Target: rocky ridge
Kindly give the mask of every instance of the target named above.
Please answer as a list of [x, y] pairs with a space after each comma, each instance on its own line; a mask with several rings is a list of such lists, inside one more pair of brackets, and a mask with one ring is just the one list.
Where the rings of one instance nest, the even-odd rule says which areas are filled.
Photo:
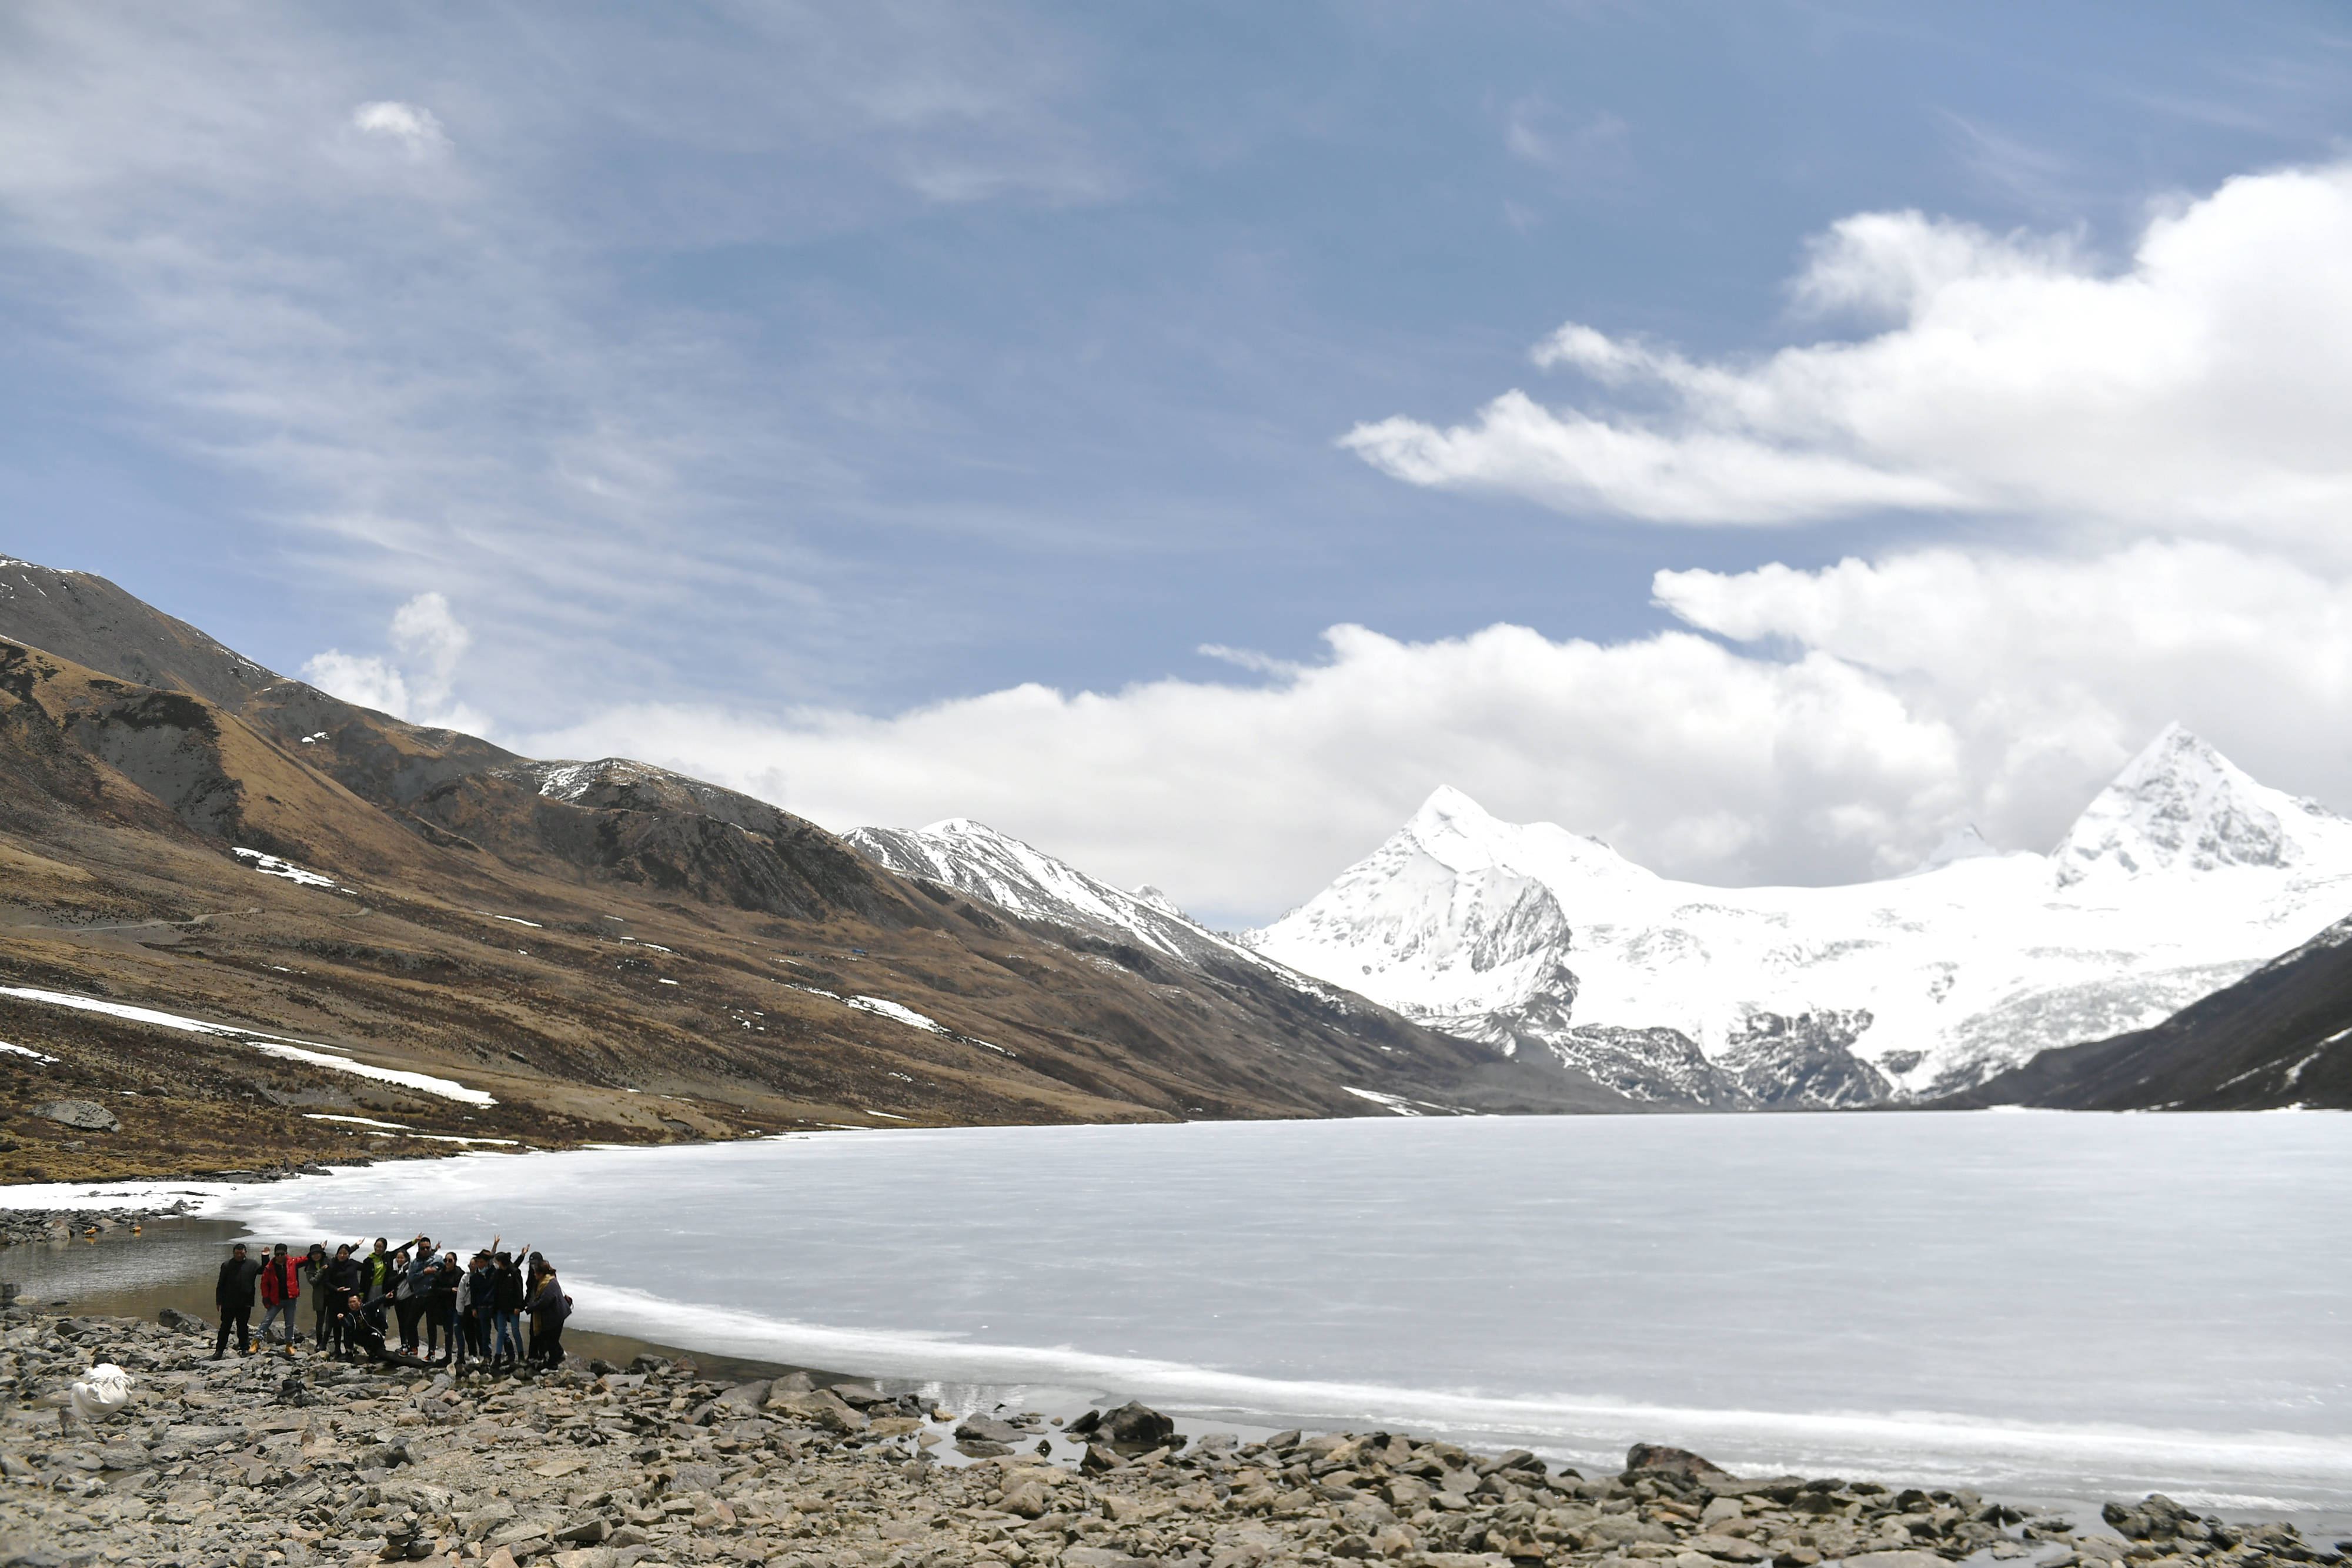
[[[819, 1387], [804, 1374], [731, 1385], [650, 1354], [625, 1368], [575, 1358], [553, 1375], [500, 1379], [265, 1354], [213, 1363], [205, 1324], [167, 1310], [165, 1322], [41, 1316], [14, 1306], [0, 1320], [0, 1568], [95, 1568], [96, 1563], [265, 1568], [418, 1563], [436, 1568], [634, 1568], [640, 1563], [890, 1564], [892, 1568], [1242, 1568], [1378, 1559], [1406, 1568], [1742, 1568], [1929, 1567], [1985, 1554], [2051, 1568], [2256, 1568], [2343, 1560], [2284, 1525], [2233, 1526], [2157, 1497], [2105, 1511], [2112, 1534], [2022, 1512], [1969, 1492], [1795, 1478], [1740, 1479], [1683, 1450], [1636, 1446], [1622, 1476], [1589, 1479], [1520, 1450], [1490, 1457], [1388, 1432], [1178, 1437], [1169, 1418], [1135, 1404], [1061, 1425], [1036, 1413], [958, 1415], [855, 1382]], [[138, 1377], [133, 1406], [101, 1427], [61, 1430], [53, 1410], [71, 1379], [102, 1354]]]

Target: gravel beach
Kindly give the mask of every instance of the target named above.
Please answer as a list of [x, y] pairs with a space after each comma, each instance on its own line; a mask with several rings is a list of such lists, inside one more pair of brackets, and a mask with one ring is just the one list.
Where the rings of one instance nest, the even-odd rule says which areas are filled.
[[[15, 1305], [0, 1315], [0, 1568], [85, 1568], [100, 1563], [210, 1568], [350, 1568], [391, 1562], [489, 1568], [630, 1568], [638, 1563], [973, 1565], [1010, 1568], [1225, 1568], [1371, 1558], [1408, 1567], [1803, 1568], [1841, 1560], [1855, 1568], [1934, 1568], [1967, 1558], [2031, 1560], [2043, 1568], [2229, 1568], [2343, 1560], [2285, 1525], [2228, 1525], [2155, 1498], [2106, 1509], [2107, 1527], [2079, 1530], [1958, 1490], [1898, 1490], [1829, 1479], [1737, 1479], [1679, 1450], [1636, 1448], [1623, 1475], [1586, 1479], [1520, 1452], [1487, 1456], [1388, 1433], [1277, 1434], [1262, 1442], [1175, 1435], [1168, 1418], [1137, 1405], [1055, 1423], [1034, 1412], [950, 1412], [851, 1382], [819, 1387], [804, 1375], [730, 1385], [687, 1363], [644, 1355], [628, 1368], [577, 1361], [537, 1377], [499, 1377], [344, 1364], [306, 1351], [210, 1360], [210, 1330], [176, 1312], [173, 1323], [57, 1315]], [[78, 1373], [109, 1356], [138, 1378], [132, 1406], [101, 1424], [62, 1429], [57, 1406]]]

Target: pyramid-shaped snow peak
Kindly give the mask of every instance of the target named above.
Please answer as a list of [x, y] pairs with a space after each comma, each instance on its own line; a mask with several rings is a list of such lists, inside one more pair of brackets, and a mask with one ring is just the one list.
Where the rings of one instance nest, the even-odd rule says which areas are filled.
[[2167, 727], [2089, 805], [2052, 854], [2062, 887], [2090, 878], [2211, 871], [2229, 866], [2284, 868], [2303, 861], [2310, 831], [2346, 825], [2319, 808], [2263, 785], [2178, 723]]

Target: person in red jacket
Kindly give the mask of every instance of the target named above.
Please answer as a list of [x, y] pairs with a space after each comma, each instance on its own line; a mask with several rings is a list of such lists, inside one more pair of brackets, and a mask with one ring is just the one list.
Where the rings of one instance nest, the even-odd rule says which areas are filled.
[[289, 1355], [296, 1335], [296, 1312], [300, 1285], [300, 1260], [290, 1257], [286, 1244], [277, 1244], [260, 1271], [258, 1281], [260, 1299], [265, 1310], [257, 1337], [265, 1349], [268, 1346], [271, 1323], [282, 1318], [282, 1343]]

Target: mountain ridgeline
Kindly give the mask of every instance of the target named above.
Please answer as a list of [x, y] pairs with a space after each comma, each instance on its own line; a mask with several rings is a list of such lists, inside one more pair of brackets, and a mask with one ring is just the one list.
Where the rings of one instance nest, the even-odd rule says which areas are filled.
[[104, 1135], [20, 1120], [0, 1135], [0, 1180], [236, 1167], [456, 1147], [694, 1140], [795, 1127], [1366, 1114], [1832, 1109], [1926, 1105], [2239, 1106], [2347, 1103], [2352, 978], [2339, 920], [2352, 904], [2352, 823], [2260, 785], [2184, 730], [2168, 730], [2098, 796], [2053, 854], [2002, 854], [1965, 831], [1911, 875], [1848, 888], [1717, 889], [1666, 881], [1559, 827], [1503, 823], [1450, 788], [1303, 907], [1255, 933], [1211, 932], [1152, 889], [1120, 890], [976, 821], [833, 834], [761, 800], [632, 760], [535, 761], [462, 733], [411, 725], [276, 674], [99, 578], [0, 562], [0, 1083], [27, 1103], [70, 1088], [119, 1118]]
[[[2274, 986], [2264, 960], [2352, 905], [2352, 822], [2258, 784], [2191, 734], [2168, 728], [2096, 797], [2053, 854], [2000, 854], [1971, 829], [1957, 831], [1911, 875], [1850, 887], [1721, 889], [1668, 882], [1561, 828], [1500, 822], [1459, 790], [1441, 788], [1401, 831], [1307, 904], [1265, 929], [1234, 936], [1204, 930], [1150, 889], [1124, 893], [982, 824], [958, 819], [914, 831], [856, 829], [846, 841], [879, 862], [1030, 920], [1230, 975], [1255, 966], [1269, 983], [1358, 990], [1407, 1017], [1525, 1063], [1549, 1064], [1651, 1106], [1690, 1110], [1839, 1109], [1936, 1104], [2100, 1103], [2174, 1084], [2173, 1104], [2336, 1103], [2325, 1055], [2294, 1072], [2252, 1070], [2272, 1045], [2244, 1047], [2228, 1088], [2198, 1085], [2189, 1066], [2211, 1030], [2175, 1028], [2231, 1011], [2242, 991]], [[2181, 1060], [2139, 1074], [2129, 1092], [2055, 1064], [2094, 1059], [2110, 1066], [2160, 1049]], [[2273, 1052], [2304, 1049], [2332, 1005], [2325, 992]], [[2327, 1025], [2352, 1039], [2352, 1012]], [[2253, 1011], [2258, 1035], [2273, 1014]]]
[[713, 1138], [778, 1127], [1625, 1109], [1626, 1101], [1582, 1077], [1536, 1069], [1224, 945], [1190, 954], [999, 908], [921, 874], [903, 875], [811, 823], [754, 799], [628, 759], [538, 762], [460, 733], [410, 725], [274, 674], [99, 578], [0, 562], [0, 1083], [30, 1102], [68, 1089], [119, 1108], [120, 1128], [101, 1136], [26, 1121], [1, 1141], [0, 1181], [287, 1162], [464, 1138], [499, 1145]]

